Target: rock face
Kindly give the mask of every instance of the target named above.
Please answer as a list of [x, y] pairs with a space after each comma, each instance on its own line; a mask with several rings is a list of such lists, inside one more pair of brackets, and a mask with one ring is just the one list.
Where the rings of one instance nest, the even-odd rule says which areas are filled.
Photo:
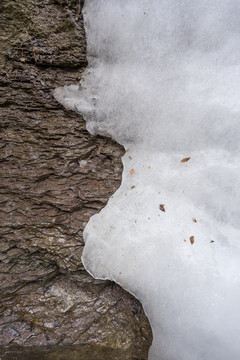
[[151, 330], [147, 319], [139, 302], [114, 283], [94, 280], [84, 270], [80, 260], [83, 247], [82, 232], [91, 215], [99, 211], [119, 186], [121, 180], [123, 148], [110, 139], [91, 135], [86, 131], [83, 119], [78, 115], [61, 107], [52, 97], [52, 90], [58, 86], [78, 82], [86, 64], [86, 43], [81, 11], [83, 3], [77, 0], [2, 0], [0, 4], [0, 54], [1, 153], [1, 176], [0, 227], [1, 273], [0, 286], [1, 310], [0, 327], [0, 359], [77, 359], [80, 355], [87, 359], [146, 359], [148, 348], [151, 342]]

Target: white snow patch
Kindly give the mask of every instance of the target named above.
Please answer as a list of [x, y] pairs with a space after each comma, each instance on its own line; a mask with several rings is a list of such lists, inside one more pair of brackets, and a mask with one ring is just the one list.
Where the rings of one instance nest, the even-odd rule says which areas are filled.
[[[85, 245], [83, 259], [86, 269], [97, 278], [114, 280], [139, 298], [142, 302], [151, 322], [154, 338], [150, 353], [150, 360], [240, 360], [240, 260], [240, 119], [240, 2], [233, 0], [220, 1], [214, 0], [127, 0], [87, 0], [84, 9], [88, 48], [89, 65], [81, 84], [57, 89], [54, 96], [68, 108], [73, 109], [83, 114], [90, 132], [109, 135], [129, 149], [123, 157], [124, 170], [121, 186], [101, 212], [91, 218], [84, 231]], [[180, 161], [189, 156], [187, 163]], [[165, 212], [159, 208], [164, 204]]]

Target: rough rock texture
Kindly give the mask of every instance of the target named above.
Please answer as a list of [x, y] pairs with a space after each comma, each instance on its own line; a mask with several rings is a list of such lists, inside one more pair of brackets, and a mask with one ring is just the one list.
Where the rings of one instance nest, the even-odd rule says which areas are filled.
[[151, 332], [148, 321], [139, 302], [114, 283], [94, 280], [84, 270], [80, 259], [83, 247], [82, 232], [89, 217], [101, 209], [120, 184], [122, 169], [121, 157], [124, 150], [111, 140], [100, 136], [94, 137], [87, 133], [83, 119], [78, 115], [61, 107], [52, 97], [52, 90], [58, 86], [79, 81], [86, 62], [86, 44], [81, 11], [83, 3], [78, 0], [1, 0], [0, 5], [0, 112], [1, 135], [0, 170], [1, 179], [0, 198], [0, 277], [0, 359], [79, 359], [79, 355], [86, 359], [145, 359], [151, 340]]

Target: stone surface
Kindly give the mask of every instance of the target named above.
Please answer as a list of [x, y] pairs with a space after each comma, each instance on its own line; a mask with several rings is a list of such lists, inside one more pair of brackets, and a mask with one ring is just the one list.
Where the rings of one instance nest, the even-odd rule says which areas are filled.
[[[103, 359], [121, 358], [119, 354], [112, 353], [113, 349], [121, 349], [124, 359], [145, 359], [151, 340], [151, 332], [148, 321], [139, 302], [114, 283], [94, 280], [84, 271], [81, 261], [83, 245], [82, 232], [90, 216], [99, 211], [119, 186], [121, 181], [123, 148], [108, 138], [91, 136], [86, 130], [84, 120], [78, 115], [61, 107], [52, 96], [53, 89], [60, 85], [78, 82], [86, 64], [86, 43], [81, 11], [83, 3], [77, 0], [18, 0], [2, 0], [0, 4], [0, 93], [1, 131], [0, 174], [1, 178], [0, 201], [0, 288], [0, 342], [2, 359], [30, 358], [53, 359], [77, 359], [82, 350], [87, 352], [84, 358], [89, 360], [100, 344], [110, 353], [103, 355]], [[80, 344], [95, 345], [94, 349], [82, 348]]]

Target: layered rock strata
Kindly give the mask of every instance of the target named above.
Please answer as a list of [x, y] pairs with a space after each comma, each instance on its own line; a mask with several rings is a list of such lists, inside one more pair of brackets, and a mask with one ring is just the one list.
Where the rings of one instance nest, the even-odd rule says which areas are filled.
[[108, 138], [92, 136], [87, 132], [82, 117], [58, 104], [52, 95], [53, 89], [64, 84], [78, 82], [86, 65], [86, 42], [81, 12], [83, 3], [77, 0], [18, 0], [2, 0], [0, 4], [0, 89], [1, 133], [0, 174], [1, 178], [0, 225], [1, 276], [0, 285], [1, 306], [0, 311], [0, 355], [2, 359], [74, 359], [81, 355], [86, 359], [146, 359], [148, 348], [151, 342], [151, 332], [148, 321], [139, 302], [114, 283], [92, 279], [84, 270], [81, 261], [83, 246], [82, 232], [90, 217], [104, 207], [109, 198], [119, 186], [121, 181], [123, 148]]

